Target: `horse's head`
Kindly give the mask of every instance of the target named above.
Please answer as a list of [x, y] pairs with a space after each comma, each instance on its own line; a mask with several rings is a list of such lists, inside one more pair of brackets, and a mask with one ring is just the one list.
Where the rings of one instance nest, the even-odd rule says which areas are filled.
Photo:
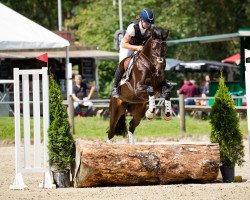
[[151, 53], [154, 65], [156, 69], [156, 75], [159, 76], [164, 72], [166, 62], [165, 61], [165, 57], [167, 49], [167, 45], [166, 41], [167, 37], [168, 39], [169, 31], [165, 31], [165, 30], [159, 27], [154, 27], [151, 33], [151, 39], [152, 37], [151, 44]]

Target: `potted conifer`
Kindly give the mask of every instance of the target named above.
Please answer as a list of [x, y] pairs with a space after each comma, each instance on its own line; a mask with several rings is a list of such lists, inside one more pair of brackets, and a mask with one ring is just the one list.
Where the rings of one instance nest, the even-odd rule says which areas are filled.
[[221, 168], [220, 166], [223, 182], [233, 182], [234, 178], [234, 173], [235, 165], [242, 166], [244, 161], [244, 154], [243, 137], [239, 127], [239, 120], [233, 99], [231, 97], [228, 89], [225, 84], [223, 76], [221, 75], [219, 83], [219, 87], [216, 93], [215, 98], [214, 104], [212, 107], [210, 117], [210, 121], [212, 129], [211, 132], [210, 139], [212, 143], [218, 143], [220, 150]]
[[70, 170], [75, 158], [75, 145], [74, 140], [70, 132], [70, 125], [68, 119], [68, 117], [65, 106], [63, 106], [62, 102], [63, 100], [61, 96], [61, 92], [59, 88], [52, 75], [50, 75], [49, 94], [49, 103], [50, 123], [48, 133], [48, 145], [49, 163], [52, 169], [53, 176], [55, 184], [59, 187], [70, 187]]

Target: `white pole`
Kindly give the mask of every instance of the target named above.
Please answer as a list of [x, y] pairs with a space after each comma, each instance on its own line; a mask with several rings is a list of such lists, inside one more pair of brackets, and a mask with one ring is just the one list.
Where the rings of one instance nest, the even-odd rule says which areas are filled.
[[119, 0], [119, 18], [120, 26], [120, 30], [123, 30], [123, 26], [122, 13], [122, 0]]
[[67, 100], [69, 100], [69, 95], [73, 94], [72, 93], [72, 64], [69, 63], [69, 47], [66, 47], [66, 86], [67, 94], [66, 92], [67, 96]]
[[[246, 69], [245, 74], [246, 90], [247, 107], [247, 111], [248, 127], [248, 136], [249, 150], [249, 154], [250, 152], [250, 62], [246, 63], [246, 59], [249, 58], [250, 60], [250, 50], [245, 49], [245, 63]], [[250, 160], [250, 155], [249, 157], [249, 162]]]
[[62, 31], [62, 9], [61, 0], [58, 0], [58, 30], [61, 31]]

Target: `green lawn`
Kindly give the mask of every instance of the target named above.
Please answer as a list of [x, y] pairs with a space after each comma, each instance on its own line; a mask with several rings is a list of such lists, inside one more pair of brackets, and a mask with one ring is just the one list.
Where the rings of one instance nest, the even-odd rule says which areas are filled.
[[[180, 137], [184, 135], [188, 136], [205, 135], [210, 135], [211, 127], [208, 120], [199, 120], [188, 117], [186, 117], [186, 133], [181, 133], [180, 128], [180, 122], [179, 118], [174, 118], [170, 121], [166, 121], [161, 119], [147, 120], [143, 120], [137, 128], [135, 132], [136, 138], [139, 139], [148, 138], [152, 139], [157, 138], [169, 138]], [[109, 121], [105, 120], [95, 117], [89, 117], [87, 118], [75, 118], [75, 138], [96, 139], [105, 139], [107, 136], [106, 132], [108, 127]], [[14, 117], [0, 117], [0, 140], [14, 141]], [[240, 120], [240, 126], [241, 130], [245, 138], [247, 137], [247, 120]], [[127, 117], [127, 125], [131, 118]], [[31, 119], [31, 130], [32, 128], [32, 121]], [[33, 135], [32, 130], [31, 133]]]

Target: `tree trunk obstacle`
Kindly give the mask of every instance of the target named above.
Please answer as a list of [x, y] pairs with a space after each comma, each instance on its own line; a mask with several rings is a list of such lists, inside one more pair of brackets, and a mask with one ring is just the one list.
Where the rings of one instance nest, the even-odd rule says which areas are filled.
[[189, 144], [167, 145], [159, 145], [155, 144], [149, 145], [112, 144], [96, 142], [88, 143], [81, 140], [76, 140], [76, 165], [74, 179], [74, 187], [117, 186], [150, 185], [176, 183], [199, 182], [206, 183], [215, 181], [218, 175], [220, 159], [219, 152], [219, 144]]

